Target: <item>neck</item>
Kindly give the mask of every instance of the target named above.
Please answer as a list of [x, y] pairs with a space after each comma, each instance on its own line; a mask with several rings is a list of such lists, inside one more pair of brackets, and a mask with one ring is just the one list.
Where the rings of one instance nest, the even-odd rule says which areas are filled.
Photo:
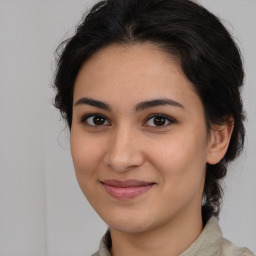
[[156, 255], [167, 256], [178, 256], [188, 248], [197, 238], [200, 234], [203, 228], [203, 224], [202, 219], [201, 212], [192, 214], [190, 212], [187, 214], [178, 214], [173, 220], [163, 224], [162, 226], [145, 231], [147, 232], [133, 233], [127, 233], [118, 231], [110, 228], [112, 241], [111, 256], [126, 256], [130, 255], [143, 256], [151, 256]]

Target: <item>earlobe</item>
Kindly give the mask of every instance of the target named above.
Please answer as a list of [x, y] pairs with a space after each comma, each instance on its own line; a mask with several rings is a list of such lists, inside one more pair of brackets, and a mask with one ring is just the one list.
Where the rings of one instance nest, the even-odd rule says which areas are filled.
[[207, 156], [207, 163], [212, 165], [216, 164], [221, 161], [221, 160], [224, 156], [228, 148], [232, 133], [234, 125], [234, 119], [230, 117], [224, 124], [220, 125], [213, 125], [211, 129], [211, 132], [209, 144], [209, 148]]

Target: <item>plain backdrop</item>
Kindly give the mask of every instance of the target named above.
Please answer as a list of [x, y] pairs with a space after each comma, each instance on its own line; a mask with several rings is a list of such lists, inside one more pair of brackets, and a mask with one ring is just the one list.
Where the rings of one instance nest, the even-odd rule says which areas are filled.
[[[51, 88], [55, 65], [54, 52], [60, 42], [72, 34], [84, 11], [92, 5], [92, 1], [76, 0], [0, 0], [0, 141], [0, 256], [84, 256], [91, 255], [97, 248], [101, 237], [106, 230], [106, 226], [92, 209], [82, 194], [77, 184], [72, 164], [69, 147], [69, 132], [60, 118], [59, 114], [52, 105], [54, 92]], [[201, 0], [202, 4], [214, 13], [221, 17], [224, 23], [235, 37], [243, 53], [246, 73], [245, 87], [243, 93], [243, 97], [248, 120], [246, 124], [247, 130], [246, 145], [244, 153], [235, 163], [230, 166], [229, 174], [225, 181], [225, 193], [224, 204], [220, 218], [220, 223], [225, 236], [238, 245], [248, 247], [256, 254], [256, 125], [256, 14], [256, 0]]]

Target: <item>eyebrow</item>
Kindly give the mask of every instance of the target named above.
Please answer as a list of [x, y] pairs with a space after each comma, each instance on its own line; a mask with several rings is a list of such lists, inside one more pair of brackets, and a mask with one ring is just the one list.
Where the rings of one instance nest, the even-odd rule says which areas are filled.
[[111, 111], [111, 109], [110, 105], [101, 101], [96, 100], [89, 98], [83, 97], [85, 98], [80, 98], [80, 99], [76, 101], [75, 106], [81, 105], [84, 104], [96, 107], [104, 110]]
[[[181, 108], [184, 109], [184, 106], [178, 102], [171, 99], [165, 98], [160, 98], [162, 99], [157, 99], [145, 101], [142, 102], [137, 104], [135, 107], [135, 111], [138, 112], [143, 111], [143, 110], [155, 107], [160, 106], [168, 105]], [[84, 104], [99, 108], [104, 110], [111, 111], [111, 108], [109, 104], [93, 99], [85, 97], [83, 97], [76, 101], [75, 106], [82, 105]]]
[[181, 108], [184, 109], [184, 106], [178, 102], [171, 99], [165, 98], [160, 98], [162, 99], [157, 99], [146, 101], [144, 101], [136, 105], [136, 109], [135, 107], [136, 112], [142, 111], [149, 108], [160, 106], [168, 105]]

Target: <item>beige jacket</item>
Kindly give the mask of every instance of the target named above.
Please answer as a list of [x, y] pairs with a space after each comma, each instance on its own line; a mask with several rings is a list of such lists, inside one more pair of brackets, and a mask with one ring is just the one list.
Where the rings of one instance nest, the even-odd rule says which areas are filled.
[[[218, 223], [218, 218], [212, 217], [207, 223], [202, 232], [199, 236], [187, 250], [179, 256], [256, 256], [250, 250], [244, 247], [238, 247], [223, 237], [221, 230]], [[111, 240], [109, 232], [107, 232], [100, 242], [100, 246], [98, 251], [91, 256], [111, 256], [111, 255], [108, 249], [108, 244], [110, 244]]]

